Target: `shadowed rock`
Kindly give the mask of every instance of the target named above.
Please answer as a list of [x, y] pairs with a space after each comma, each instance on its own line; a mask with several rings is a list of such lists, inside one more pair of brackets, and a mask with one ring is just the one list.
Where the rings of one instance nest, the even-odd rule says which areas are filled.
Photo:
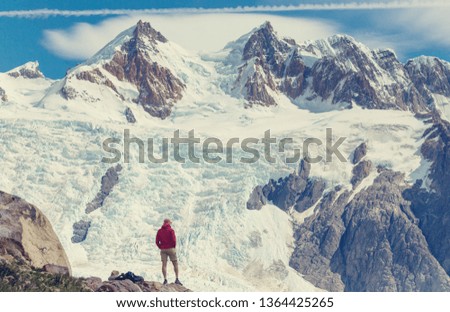
[[73, 235], [71, 239], [72, 243], [78, 243], [82, 242], [86, 239], [91, 223], [90, 221], [86, 221], [82, 220], [73, 224]]
[[351, 192], [345, 191], [340, 194], [333, 191], [324, 196], [312, 217], [306, 219], [304, 223], [298, 226], [295, 233], [296, 242], [290, 265], [304, 275], [305, 279], [322, 288], [334, 291], [450, 291], [450, 278], [429, 251], [427, 242], [410, 208], [409, 203], [401, 196], [406, 187], [403, 174], [386, 170], [377, 177], [372, 185], [358, 193], [350, 200]]
[[87, 204], [86, 209], [86, 213], [88, 214], [103, 206], [103, 203], [113, 189], [115, 185], [119, 182], [119, 173], [122, 169], [122, 165], [118, 164], [114, 167], [110, 167], [102, 178], [101, 183], [101, 189], [96, 196], [91, 202]]
[[425, 133], [426, 140], [421, 147], [421, 153], [427, 160], [431, 162], [431, 166], [428, 177], [430, 184], [429, 190], [425, 189], [420, 179], [412, 188], [405, 190], [404, 194], [405, 198], [411, 201], [411, 208], [415, 215], [419, 220], [419, 225], [429, 245], [430, 250], [448, 274], [450, 275], [450, 195], [449, 191], [450, 187], [450, 123], [442, 119], [437, 111], [428, 116], [432, 125]]
[[353, 156], [352, 163], [355, 164], [359, 163], [363, 157], [365, 157], [367, 154], [367, 144], [365, 143], [361, 143], [355, 150], [353, 154]]
[[0, 87], [0, 99], [5, 102], [8, 101], [8, 96], [7, 98], [6, 91], [4, 89]]
[[132, 111], [128, 106], [125, 111], [125, 115], [128, 122], [131, 123], [136, 123], [136, 119]]
[[324, 181], [320, 179], [315, 179], [309, 178], [310, 170], [310, 165], [306, 160], [301, 160], [298, 172], [294, 172], [287, 177], [278, 181], [270, 180], [269, 183], [263, 186], [256, 186], [251, 194], [247, 204], [247, 208], [253, 210], [259, 210], [268, 201], [272, 201], [274, 205], [285, 211], [289, 210], [292, 207], [299, 212], [305, 211], [316, 203], [321, 197], [326, 185]]
[[354, 189], [367, 177], [368, 177], [372, 168], [372, 162], [369, 160], [364, 160], [360, 162], [353, 168], [354, 169], [352, 171], [353, 175], [351, 179], [351, 183]]

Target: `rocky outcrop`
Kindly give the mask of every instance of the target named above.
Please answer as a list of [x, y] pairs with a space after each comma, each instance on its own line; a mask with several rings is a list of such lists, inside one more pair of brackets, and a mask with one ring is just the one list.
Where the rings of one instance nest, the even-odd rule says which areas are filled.
[[309, 177], [310, 173], [310, 165], [307, 161], [302, 160], [299, 167], [298, 172], [294, 172], [284, 179], [280, 179], [277, 181], [271, 179], [267, 185], [255, 187], [247, 203], [247, 208], [253, 210], [259, 210], [268, 201], [272, 201], [274, 205], [287, 212], [291, 208], [292, 208], [299, 212], [303, 212], [312, 206], [321, 198], [326, 185], [324, 181], [318, 178], [313, 179]]
[[[331, 268], [340, 274], [347, 291], [450, 291], [450, 280], [448, 276], [430, 252], [425, 238], [420, 229], [407, 201], [402, 196], [405, 187], [403, 174], [386, 170], [379, 175], [371, 186], [357, 194], [353, 200], [346, 206], [342, 217], [345, 229], [342, 235], [339, 248], [332, 258]], [[377, 272], [371, 274], [366, 272]]]
[[136, 123], [136, 119], [132, 111], [128, 106], [125, 111], [125, 116], [127, 120], [127, 122], [132, 123]]
[[7, 98], [6, 91], [2, 88], [0, 86], [0, 100], [6, 102], [8, 101], [8, 96]]
[[408, 110], [415, 112], [428, 111], [435, 100], [434, 95], [450, 96], [450, 65], [446, 62], [432, 57], [422, 57], [411, 60], [404, 64], [399, 61], [393, 51], [388, 49], [379, 49], [371, 50], [351, 37], [344, 35], [335, 35], [326, 39], [307, 42], [300, 45], [291, 39], [279, 37], [268, 22], [249, 34], [241, 50], [237, 49], [231, 51], [230, 55], [242, 53], [242, 62], [238, 69], [233, 93], [239, 93], [251, 105], [276, 106], [275, 94], [283, 94], [296, 103], [300, 104], [321, 102], [330, 103], [337, 106], [350, 108], [354, 104], [370, 109], [385, 109]]
[[122, 165], [118, 164], [114, 167], [110, 167], [102, 178], [101, 181], [101, 188], [94, 199], [89, 203], [87, 204], [85, 212], [88, 214], [96, 210], [102, 206], [104, 201], [108, 196], [113, 189], [115, 185], [119, 182], [119, 174], [122, 169]]
[[448, 274], [450, 274], [450, 195], [448, 191], [450, 188], [450, 123], [442, 119], [437, 111], [428, 115], [428, 121], [432, 125], [424, 134], [426, 139], [422, 146], [421, 151], [422, 155], [432, 164], [427, 178], [429, 182], [429, 188], [427, 189], [421, 180], [417, 181], [414, 186], [404, 191], [404, 197], [411, 201], [411, 209], [419, 221], [419, 225], [428, 243], [430, 250]]
[[174, 283], [164, 285], [158, 282], [151, 281], [147, 281], [143, 280], [138, 282], [134, 282], [128, 279], [120, 280], [115, 279], [121, 274], [117, 271], [112, 271], [111, 275], [108, 279], [108, 281], [103, 281], [97, 277], [90, 277], [86, 279], [86, 284], [92, 291], [101, 292], [188, 292], [192, 291], [182, 285], [178, 285]]
[[83, 80], [100, 85], [104, 85], [106, 86], [115, 92], [118, 97], [122, 100], [124, 100], [124, 98], [122, 94], [120, 94], [116, 87], [112, 82], [112, 81], [105, 76], [98, 68], [97, 68], [87, 71], [83, 71], [79, 72], [75, 75], [78, 80]]
[[339, 274], [331, 269], [331, 260], [334, 254], [339, 247], [341, 236], [344, 230], [343, 222], [341, 216], [350, 197], [350, 192], [341, 190], [337, 188], [325, 194], [315, 209], [315, 215], [305, 220], [303, 224], [297, 225], [294, 228], [295, 247], [289, 263], [291, 267], [303, 274], [305, 279], [309, 281], [317, 287], [331, 291], [342, 291], [345, 286]]
[[248, 209], [259, 209], [270, 200], [282, 210], [289, 212], [291, 207], [300, 212], [314, 206], [314, 213], [299, 224], [293, 217], [295, 246], [290, 261], [290, 266], [301, 273], [305, 279], [320, 288], [332, 291], [450, 291], [450, 278], [447, 271], [449, 250], [447, 242], [449, 238], [448, 211], [449, 198], [446, 189], [449, 179], [447, 167], [450, 162], [446, 158], [446, 142], [450, 142], [450, 124], [435, 121], [433, 126], [427, 133], [428, 139], [421, 150], [433, 163], [431, 175], [438, 191], [429, 193], [417, 184], [412, 189], [406, 182], [403, 174], [384, 168], [378, 168], [377, 176], [370, 185], [361, 189], [356, 188], [372, 170], [372, 162], [366, 158], [367, 146], [364, 142], [355, 149], [352, 160], [355, 165], [353, 171], [352, 190], [342, 186], [338, 186], [324, 193], [324, 186], [318, 187], [319, 192], [307, 191], [310, 180], [310, 166], [306, 161], [302, 161], [298, 172], [276, 182], [272, 180], [266, 185], [255, 187], [247, 204]]
[[415, 87], [423, 98], [428, 101], [429, 105], [433, 100], [433, 94], [442, 95], [448, 97], [450, 96], [450, 65], [449, 63], [434, 57], [427, 57], [423, 56], [408, 61], [405, 66], [405, 68]]
[[[110, 167], [102, 177], [101, 182], [101, 186], [100, 190], [96, 195], [94, 199], [86, 205], [85, 213], [89, 214], [98, 209], [102, 207], [105, 200], [109, 195], [115, 186], [119, 181], [119, 174], [122, 169], [122, 165], [118, 164], [114, 167]], [[81, 220], [73, 224], [73, 235], [71, 239], [72, 243], [79, 243], [83, 242], [87, 238], [88, 232], [91, 226], [91, 221], [85, 220]]]
[[22, 77], [28, 79], [44, 78], [44, 76], [40, 70], [39, 69], [39, 63], [37, 62], [29, 62], [12, 70], [7, 73], [10, 76], [15, 78]]
[[167, 42], [167, 39], [160, 33], [153, 29], [149, 23], [139, 21], [134, 31], [131, 39], [123, 44], [117, 52], [113, 55], [112, 60], [103, 65], [105, 69], [121, 81], [126, 81], [130, 82], [136, 86], [139, 92], [136, 102], [144, 108], [150, 115], [164, 119], [169, 116], [175, 103], [182, 98], [183, 91], [185, 87], [182, 81], [175, 76], [169, 69], [160, 65], [152, 59], [150, 51], [158, 53], [158, 49], [161, 43]]
[[107, 281], [96, 284], [92, 290], [98, 292], [192, 292], [188, 288], [173, 283], [165, 285], [158, 282], [148, 282], [146, 281], [135, 283], [129, 280], [117, 280], [113, 281]]
[[90, 221], [86, 221], [82, 220], [73, 224], [73, 235], [71, 239], [72, 243], [78, 243], [82, 242], [86, 239], [91, 223]]
[[235, 89], [242, 88], [246, 100], [252, 105], [257, 104], [257, 105], [272, 106], [277, 105], [273, 95], [280, 90], [292, 98], [296, 97], [301, 93], [304, 82], [303, 73], [305, 66], [293, 40], [279, 38], [274, 31], [272, 26], [268, 21], [251, 34], [243, 49], [242, 59], [245, 63], [240, 67]]
[[254, 188], [246, 205], [248, 210], [260, 210], [267, 202], [267, 197], [265, 197], [269, 194], [264, 194], [263, 188], [264, 187], [259, 185]]
[[315, 213], [296, 229], [296, 246], [291, 259], [291, 266], [295, 268], [314, 284], [325, 289], [336, 291], [450, 291], [450, 279], [433, 255], [429, 251], [427, 242], [409, 205], [402, 195], [406, 187], [403, 174], [384, 169], [379, 175], [372, 185], [351, 197], [348, 191], [341, 193], [334, 191], [327, 194], [318, 206]]
[[367, 144], [365, 143], [361, 143], [355, 150], [353, 154], [352, 163], [355, 164], [359, 163], [362, 159], [364, 157], [367, 155]]
[[39, 269], [48, 264], [61, 266], [66, 268], [70, 273], [70, 264], [63, 248], [48, 219], [44, 216], [38, 208], [16, 196], [0, 192], [0, 257], [12, 261], [21, 261]]
[[351, 183], [354, 189], [367, 177], [369, 176], [370, 172], [372, 169], [372, 162], [369, 160], [364, 160], [360, 162], [353, 168], [352, 173], [353, 175], [351, 179]]

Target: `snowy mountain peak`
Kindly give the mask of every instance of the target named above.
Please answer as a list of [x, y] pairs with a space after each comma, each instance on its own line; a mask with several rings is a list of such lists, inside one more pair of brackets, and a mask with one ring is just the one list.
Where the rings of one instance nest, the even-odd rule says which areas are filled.
[[35, 61], [33, 62], [28, 62], [7, 72], [8, 75], [15, 78], [21, 77], [29, 79], [41, 78], [45, 77], [39, 69], [39, 62]]
[[248, 60], [254, 57], [272, 57], [276, 53], [286, 53], [291, 49], [291, 45], [284, 40], [279, 38], [272, 26], [270, 22], [266, 22], [254, 31], [246, 43], [244, 47], [243, 54], [243, 60]]
[[[180, 49], [170, 43], [161, 33], [156, 30], [147, 22], [139, 21], [136, 25], [124, 31], [108, 44], [89, 60], [70, 71], [65, 78], [62, 86], [58, 92], [67, 100], [82, 99], [86, 102], [93, 103], [101, 101], [107, 93], [110, 102], [117, 102], [120, 107], [125, 101], [130, 105], [137, 104], [143, 107], [145, 111], [152, 116], [164, 119], [170, 115], [173, 105], [182, 98], [185, 85], [178, 76], [174, 64], [181, 63]], [[125, 106], [121, 109], [125, 111]]]
[[149, 22], [144, 22], [140, 19], [136, 26], [133, 33], [134, 37], [134, 39], [138, 40], [142, 40], [149, 39], [154, 42], [157, 41], [162, 42], [164, 43], [168, 41], [161, 33], [153, 28]]

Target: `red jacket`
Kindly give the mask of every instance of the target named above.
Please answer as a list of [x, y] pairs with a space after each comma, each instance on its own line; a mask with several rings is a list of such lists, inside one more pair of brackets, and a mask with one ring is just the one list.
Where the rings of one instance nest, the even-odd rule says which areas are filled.
[[159, 249], [166, 249], [175, 248], [176, 246], [176, 236], [174, 231], [168, 223], [165, 223], [158, 231], [157, 233], [155, 242]]

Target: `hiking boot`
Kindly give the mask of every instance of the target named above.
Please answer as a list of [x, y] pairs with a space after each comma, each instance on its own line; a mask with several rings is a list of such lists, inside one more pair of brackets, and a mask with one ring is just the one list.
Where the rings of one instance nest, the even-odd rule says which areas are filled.
[[165, 279], [163, 283], [163, 285], [167, 285], [168, 283], [167, 279]]
[[182, 286], [184, 285], [178, 280], [180, 279], [176, 278], [175, 283], [176, 284]]

